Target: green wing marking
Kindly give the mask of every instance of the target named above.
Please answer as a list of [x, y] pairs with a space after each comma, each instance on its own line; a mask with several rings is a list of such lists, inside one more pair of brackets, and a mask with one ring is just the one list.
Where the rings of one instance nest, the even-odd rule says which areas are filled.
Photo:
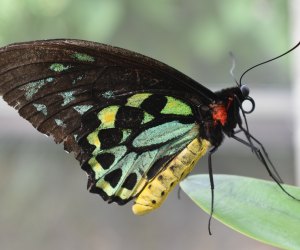
[[[127, 97], [124, 104], [112, 104], [95, 111], [94, 116], [98, 122], [96, 127], [91, 131], [79, 139], [79, 145], [91, 156], [82, 164], [82, 168], [89, 174], [89, 180], [88, 187], [91, 192], [100, 194], [106, 200], [112, 202], [114, 201], [120, 204], [124, 204], [139, 194], [144, 187], [165, 165], [169, 161], [177, 154], [199, 134], [199, 125], [195, 122], [192, 110], [188, 103], [171, 96], [165, 96], [160, 94], [144, 93], [138, 93]], [[89, 124], [83, 120], [83, 128], [88, 128]]]
[[185, 134], [189, 131], [194, 127], [194, 124], [183, 124], [177, 121], [170, 121], [172, 122], [167, 122], [154, 127], [152, 127], [146, 130], [141, 132], [133, 141], [132, 145], [137, 148], [140, 147], [149, 146], [157, 144], [159, 144], [170, 141], [181, 136]]

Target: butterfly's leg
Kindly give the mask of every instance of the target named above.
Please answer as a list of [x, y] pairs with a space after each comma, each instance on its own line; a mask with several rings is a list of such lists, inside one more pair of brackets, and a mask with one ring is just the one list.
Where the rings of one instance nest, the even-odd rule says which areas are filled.
[[216, 152], [218, 148], [219, 147], [215, 146], [209, 151], [208, 158], [208, 167], [209, 175], [211, 190], [211, 205], [210, 216], [208, 224], [208, 230], [210, 235], [212, 235], [211, 230], [211, 221], [214, 209], [214, 182], [213, 177], [212, 160], [212, 154]]
[[262, 143], [252, 135], [248, 132], [241, 126], [239, 124], [240, 130], [244, 132], [244, 134], [248, 133], [249, 137], [259, 145], [262, 151], [262, 152], [265, 156], [270, 165], [279, 181], [281, 182], [279, 183], [283, 183], [283, 181], [280, 176], [277, 170], [269, 157], [267, 152], [264, 147]]
[[281, 182], [277, 177], [271, 170], [265, 159], [264, 155], [262, 154], [260, 149], [256, 147], [253, 147], [249, 142], [245, 141], [242, 139], [234, 135], [233, 134], [232, 138], [253, 149], [259, 160], [265, 167], [267, 171], [270, 176], [277, 184], [282, 190], [284, 192], [289, 196], [296, 200], [300, 200], [289, 193], [281, 184]]
[[179, 200], [181, 199], [181, 188], [179, 184], [177, 194], [178, 201]]

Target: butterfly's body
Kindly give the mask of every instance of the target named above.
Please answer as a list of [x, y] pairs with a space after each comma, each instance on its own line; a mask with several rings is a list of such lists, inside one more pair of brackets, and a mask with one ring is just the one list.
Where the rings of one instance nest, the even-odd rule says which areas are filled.
[[140, 215], [145, 214], [159, 207], [163, 203], [167, 196], [181, 180], [185, 178], [193, 169], [198, 160], [205, 154], [210, 146], [210, 144], [208, 140], [195, 138], [192, 142], [168, 163], [161, 172], [150, 181], [136, 199], [134, 204], [132, 208], [134, 213]]
[[143, 214], [159, 207], [176, 184], [190, 172], [200, 157], [208, 150], [214, 150], [219, 147], [225, 134], [230, 137], [235, 134], [234, 128], [238, 125], [242, 129], [240, 116], [241, 104], [248, 96], [248, 92], [239, 87], [234, 87], [217, 92], [213, 92], [174, 69], [155, 60], [130, 51], [101, 44], [76, 40], [49, 40], [15, 44], [0, 49], [0, 93], [8, 104], [16, 108], [23, 117], [33, 124], [40, 132], [53, 136], [57, 143], [63, 143], [67, 151], [74, 152], [82, 167], [88, 173], [88, 188], [91, 192], [100, 194], [104, 200], [122, 205], [135, 198], [133, 209], [136, 214]]

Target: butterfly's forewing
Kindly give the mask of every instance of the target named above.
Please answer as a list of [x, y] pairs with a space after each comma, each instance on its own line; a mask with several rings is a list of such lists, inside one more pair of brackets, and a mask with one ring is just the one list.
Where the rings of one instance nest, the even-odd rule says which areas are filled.
[[208, 104], [215, 96], [212, 92], [175, 70], [150, 58], [122, 49], [96, 43], [74, 40], [49, 40], [10, 45], [0, 49], [0, 93], [8, 104], [16, 108], [22, 116], [30, 122], [41, 132], [54, 137], [57, 143], [63, 142], [66, 150], [73, 151], [80, 162], [89, 175], [89, 187], [91, 191], [101, 194], [103, 198], [123, 204], [137, 194], [143, 187], [147, 181], [158, 173], [169, 160], [198, 135], [199, 131], [195, 116], [195, 107], [204, 104]]
[[86, 111], [95, 105], [91, 97], [89, 85], [97, 80], [98, 72], [95, 70], [94, 59], [86, 54], [67, 48], [67, 46], [61, 46], [50, 43], [34, 43], [11, 45], [0, 50], [0, 92], [4, 99], [10, 105], [16, 108], [22, 116], [33, 124], [40, 132], [53, 136], [56, 142], [64, 142], [66, 149], [74, 152], [78, 156], [80, 151], [74, 139], [81, 123], [81, 115]]

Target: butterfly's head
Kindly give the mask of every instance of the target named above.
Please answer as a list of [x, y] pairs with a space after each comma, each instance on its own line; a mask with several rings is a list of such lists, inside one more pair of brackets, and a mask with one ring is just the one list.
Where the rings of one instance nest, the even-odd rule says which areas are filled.
[[255, 108], [255, 103], [253, 99], [249, 96], [250, 90], [246, 85], [241, 85], [241, 86], [224, 89], [216, 93], [220, 100], [211, 105], [212, 113], [212, 117], [216, 124], [221, 125], [223, 132], [229, 136], [232, 134], [234, 130], [237, 125], [241, 126], [242, 122], [241, 115], [245, 118], [246, 114], [252, 113]]

